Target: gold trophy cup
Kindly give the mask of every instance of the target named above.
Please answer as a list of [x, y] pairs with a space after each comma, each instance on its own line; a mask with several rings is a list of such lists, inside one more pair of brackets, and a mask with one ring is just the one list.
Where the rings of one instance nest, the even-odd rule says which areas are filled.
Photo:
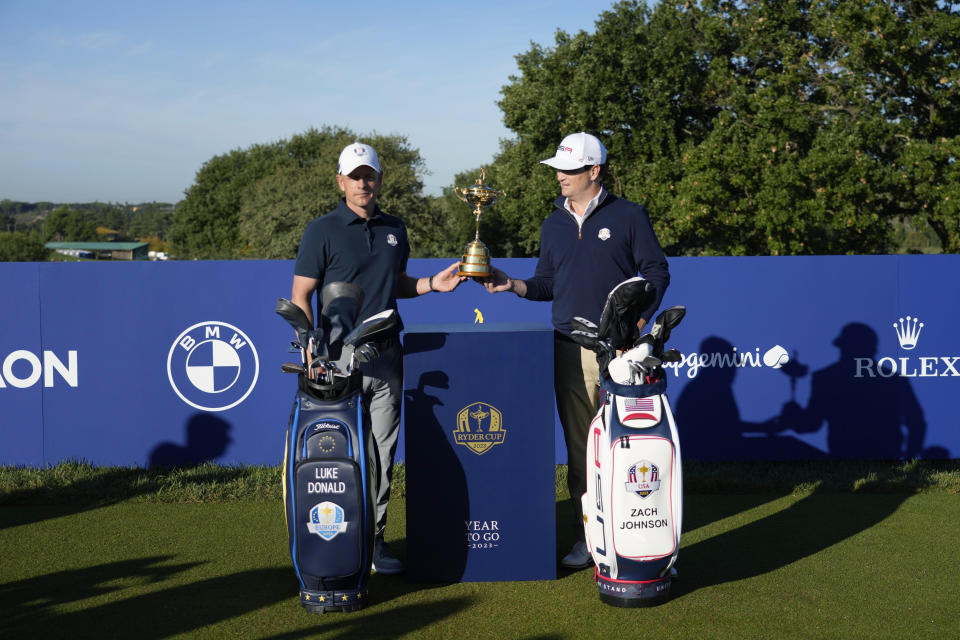
[[488, 248], [479, 238], [479, 221], [484, 207], [491, 206], [503, 193], [484, 184], [485, 176], [485, 171], [481, 168], [481, 175], [471, 187], [465, 188], [454, 187], [454, 192], [460, 200], [474, 207], [474, 212], [476, 220], [476, 232], [474, 240], [467, 245], [458, 268], [457, 276], [487, 278], [491, 276], [490, 256]]

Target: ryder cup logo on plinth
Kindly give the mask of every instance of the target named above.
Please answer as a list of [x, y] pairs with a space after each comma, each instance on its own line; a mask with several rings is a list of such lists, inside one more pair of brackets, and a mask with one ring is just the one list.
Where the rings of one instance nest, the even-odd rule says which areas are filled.
[[647, 460], [641, 460], [628, 468], [627, 475], [627, 481], [624, 486], [628, 492], [632, 492], [644, 499], [660, 488], [660, 478], [658, 466]]
[[209, 321], [196, 324], [183, 331], [173, 342], [170, 348], [167, 361], [168, 378], [173, 389], [182, 400], [192, 407], [206, 411], [221, 411], [232, 408], [242, 402], [252, 391], [258, 379], [259, 364], [257, 351], [247, 335], [235, 326], [220, 321]]
[[309, 512], [309, 521], [306, 526], [310, 532], [315, 534], [327, 541], [331, 540], [339, 534], [345, 531], [348, 525], [344, 520], [344, 510], [338, 505], [332, 502], [326, 501], [315, 505]]
[[503, 427], [503, 418], [501, 412], [491, 405], [477, 401], [465, 407], [457, 414], [457, 427], [453, 432], [454, 442], [465, 446], [478, 455], [482, 455], [496, 445], [503, 443], [506, 431]]

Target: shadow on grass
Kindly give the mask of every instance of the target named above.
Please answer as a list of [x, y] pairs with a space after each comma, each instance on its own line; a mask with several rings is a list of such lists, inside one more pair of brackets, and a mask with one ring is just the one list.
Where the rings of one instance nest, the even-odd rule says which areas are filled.
[[74, 602], [121, 590], [116, 580], [138, 578], [145, 582], [159, 582], [183, 571], [196, 567], [203, 563], [163, 564], [171, 560], [173, 556], [152, 556], [136, 559], [94, 566], [76, 570], [45, 575], [8, 583], [0, 584], [0, 600], [4, 626], [21, 621], [29, 625], [48, 616], [50, 605]]
[[44, 470], [34, 472], [43, 478], [41, 486], [14, 489], [0, 495], [0, 507], [52, 505], [56, 508], [0, 510], [0, 529], [28, 524], [46, 519], [70, 515], [169, 490], [172, 477], [179, 490], [189, 492], [192, 487], [221, 486], [239, 479], [248, 474], [242, 467], [221, 467], [212, 463], [190, 468], [156, 468], [148, 470], [140, 468], [99, 468], [82, 462], [61, 464], [52, 471]]
[[[54, 573], [0, 585], [0, 636], [7, 638], [97, 638], [104, 637], [149, 640], [196, 633], [203, 629], [281, 602], [289, 603], [289, 609], [276, 615], [284, 620], [276, 625], [281, 629], [310, 623], [307, 628], [269, 635], [258, 633], [257, 637], [268, 637], [276, 639], [323, 636], [337, 638], [379, 637], [386, 638], [416, 633], [462, 611], [472, 604], [472, 598], [461, 597], [378, 610], [377, 605], [428, 586], [408, 584], [402, 577], [371, 576], [371, 608], [351, 613], [307, 614], [298, 604], [296, 579], [291, 568], [283, 567], [247, 570], [124, 598], [121, 592], [132, 582], [139, 585], [162, 582], [203, 563], [168, 564], [173, 556], [151, 556], [143, 558]], [[72, 611], [55, 611], [55, 607], [112, 594], [118, 599]]]
[[[732, 530], [682, 548], [678, 558], [680, 577], [671, 588], [671, 599], [681, 597], [702, 588], [753, 577], [771, 572], [818, 553], [872, 527], [894, 513], [911, 494], [905, 493], [839, 493], [816, 490], [785, 509]], [[704, 521], [713, 521], [742, 512], [782, 496], [769, 495], [764, 498], [753, 495], [726, 496], [716, 501], [722, 505], [719, 510], [709, 507], [701, 509]], [[696, 496], [697, 500], [709, 500], [708, 496]]]
[[348, 614], [334, 613], [314, 616], [316, 623], [308, 628], [271, 635], [262, 637], [266, 640], [288, 640], [321, 636], [334, 639], [379, 638], [394, 638], [414, 634], [421, 629], [431, 627], [469, 607], [474, 602], [471, 598], [457, 597], [436, 602], [405, 605], [401, 607], [380, 611], [373, 609]]
[[116, 582], [140, 579], [144, 582], [158, 582], [191, 568], [197, 564], [163, 564], [170, 556], [155, 556], [129, 561], [111, 563], [74, 571], [59, 572], [0, 586], [3, 604], [0, 634], [6, 638], [42, 637], [159, 639], [193, 632], [283, 601], [291, 601], [291, 616], [297, 611], [295, 579], [290, 569], [272, 568], [243, 571], [65, 612], [54, 611], [52, 606], [75, 602], [128, 588]]

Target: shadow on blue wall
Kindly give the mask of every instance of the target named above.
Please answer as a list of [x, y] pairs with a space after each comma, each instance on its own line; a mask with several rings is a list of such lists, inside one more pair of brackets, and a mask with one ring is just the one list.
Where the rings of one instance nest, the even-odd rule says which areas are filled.
[[231, 441], [230, 435], [231, 425], [223, 419], [208, 413], [196, 413], [189, 420], [185, 428], [186, 444], [182, 445], [169, 442], [163, 442], [153, 449], [149, 457], [149, 467], [179, 467], [194, 466], [209, 461], [214, 461], [225, 453]]
[[[922, 458], [941, 459], [949, 457], [946, 448], [939, 446], [923, 447], [927, 428], [923, 411], [907, 377], [870, 375], [857, 362], [875, 361], [878, 337], [873, 329], [861, 323], [848, 323], [832, 343], [841, 350], [837, 362], [812, 373], [810, 400], [804, 408], [792, 398], [782, 406], [781, 413], [761, 422], [743, 422], [732, 388], [737, 371], [735, 367], [704, 368], [683, 390], [678, 399], [676, 409], [678, 424], [683, 432], [682, 449], [685, 459], [706, 461], [729, 460], [772, 460], [866, 459], [887, 460]], [[825, 427], [828, 451], [824, 452], [783, 431], [792, 430], [799, 434], [818, 432]], [[710, 336], [701, 343], [700, 353], [730, 353], [734, 348], [725, 338]], [[783, 370], [794, 386], [796, 379], [806, 375], [807, 366], [792, 360]]]

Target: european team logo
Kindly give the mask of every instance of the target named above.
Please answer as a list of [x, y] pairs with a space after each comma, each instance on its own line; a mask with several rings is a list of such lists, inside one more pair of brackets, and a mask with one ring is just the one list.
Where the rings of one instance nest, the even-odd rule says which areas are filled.
[[477, 401], [465, 407], [457, 414], [457, 427], [453, 432], [454, 442], [465, 446], [478, 455], [482, 455], [495, 446], [503, 443], [506, 431], [503, 427], [503, 417], [500, 411], [491, 405]]
[[634, 493], [644, 499], [660, 488], [660, 478], [658, 466], [647, 460], [642, 460], [629, 467], [627, 471], [627, 481], [625, 485], [626, 490]]
[[309, 512], [308, 530], [327, 541], [331, 540], [339, 534], [344, 532], [348, 525], [344, 518], [344, 509], [335, 503], [326, 501], [314, 505]]
[[259, 363], [257, 351], [248, 336], [238, 328], [225, 322], [209, 321], [196, 324], [183, 331], [173, 342], [168, 353], [167, 366], [168, 378], [173, 389], [184, 402], [195, 408], [206, 411], [223, 411], [238, 405], [251, 393], [258, 379]]

